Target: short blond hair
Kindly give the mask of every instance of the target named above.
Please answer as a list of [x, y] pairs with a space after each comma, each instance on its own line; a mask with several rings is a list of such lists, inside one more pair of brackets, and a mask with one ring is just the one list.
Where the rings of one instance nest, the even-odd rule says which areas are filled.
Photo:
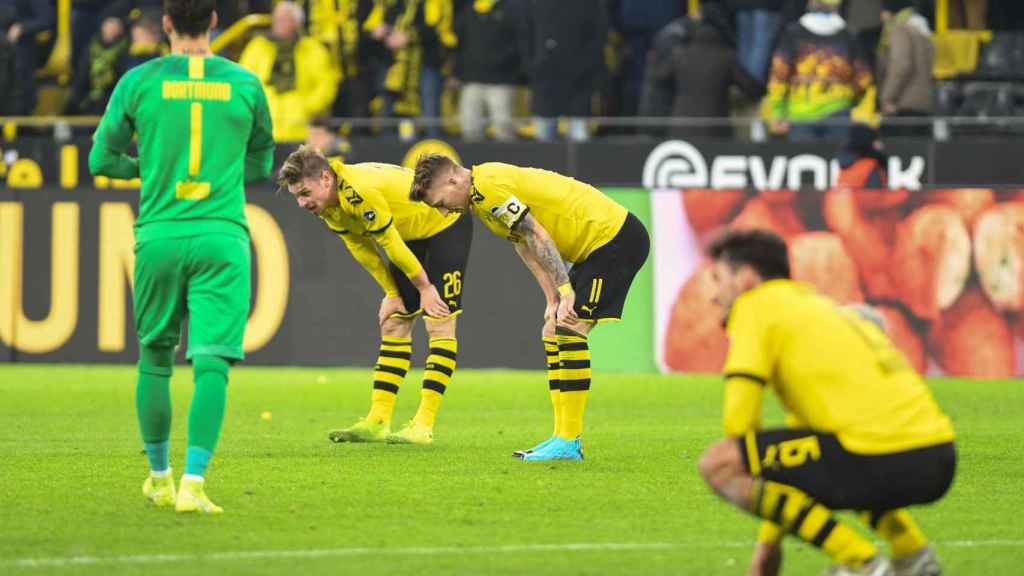
[[318, 178], [324, 169], [329, 169], [330, 165], [322, 153], [314, 147], [302, 144], [298, 149], [290, 154], [284, 162], [278, 172], [276, 182], [280, 188], [287, 188], [292, 185], [298, 184], [306, 178]]
[[415, 172], [413, 182], [410, 193], [410, 199], [416, 201], [423, 201], [426, 193], [433, 185], [435, 179], [445, 170], [457, 164], [454, 160], [447, 156], [439, 154], [427, 154], [419, 158], [415, 167]]

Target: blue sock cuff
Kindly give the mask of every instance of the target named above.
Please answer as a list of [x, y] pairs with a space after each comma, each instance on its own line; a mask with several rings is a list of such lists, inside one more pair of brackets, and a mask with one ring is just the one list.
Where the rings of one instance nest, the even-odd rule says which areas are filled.
[[144, 442], [144, 449], [152, 471], [163, 471], [169, 469], [169, 440], [155, 443]]
[[185, 474], [196, 475], [204, 478], [206, 470], [212, 457], [212, 452], [204, 448], [193, 446], [189, 446], [186, 451]]

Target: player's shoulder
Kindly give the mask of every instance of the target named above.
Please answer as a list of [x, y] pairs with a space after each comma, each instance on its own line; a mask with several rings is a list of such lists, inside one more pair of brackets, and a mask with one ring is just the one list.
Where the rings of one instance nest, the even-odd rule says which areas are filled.
[[208, 58], [208, 62], [207, 67], [211, 76], [214, 76], [218, 79], [231, 81], [238, 84], [247, 85], [254, 87], [261, 87], [261, 82], [255, 73], [235, 62], [226, 58], [215, 55]]
[[164, 76], [168, 73], [168, 63], [167, 56], [152, 59], [131, 68], [122, 75], [118, 83], [125, 87], [135, 86], [152, 78], [160, 78]]
[[500, 162], [487, 162], [474, 165], [471, 170], [474, 178], [480, 177], [494, 179], [505, 177], [509, 177], [522, 169], [518, 166]]
[[472, 178], [474, 187], [485, 194], [489, 191], [493, 193], [499, 190], [505, 190], [511, 192], [516, 186], [519, 180], [519, 166], [498, 162], [488, 162], [474, 165], [471, 170]]
[[757, 318], [761, 322], [788, 316], [787, 311], [791, 312], [797, 307], [813, 305], [813, 300], [816, 294], [812, 288], [804, 284], [790, 280], [779, 279], [767, 281], [755, 288], [746, 292], [738, 297], [733, 305], [734, 311], [739, 312], [741, 316]]

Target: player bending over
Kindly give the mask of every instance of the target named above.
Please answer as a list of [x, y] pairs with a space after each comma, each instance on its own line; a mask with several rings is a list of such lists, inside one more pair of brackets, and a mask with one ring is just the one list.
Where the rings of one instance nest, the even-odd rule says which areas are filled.
[[[499, 163], [484, 163], [467, 170], [448, 157], [428, 154], [419, 160], [410, 196], [444, 212], [474, 212], [493, 233], [514, 241], [516, 251], [537, 279], [548, 301], [544, 313], [543, 342], [548, 361], [549, 387], [555, 422], [553, 436], [533, 448], [514, 453], [528, 461], [583, 460], [581, 439], [584, 409], [591, 381], [588, 334], [599, 321], [619, 320], [631, 282], [649, 254], [649, 235], [640, 221], [627, 210], [591, 186], [554, 172]], [[564, 262], [573, 263], [570, 273]]]
[[[436, 415], [457, 363], [456, 317], [461, 311], [461, 295], [472, 237], [472, 219], [454, 214], [447, 216], [409, 199], [408, 194], [413, 178], [413, 171], [396, 165], [377, 163], [344, 164], [336, 160], [328, 160], [314, 148], [303, 146], [289, 156], [279, 171], [278, 184], [288, 189], [300, 207], [315, 214], [342, 239], [355, 259], [362, 264], [385, 291], [378, 316], [381, 332], [380, 351], [373, 378], [372, 404], [369, 413], [350, 427], [328, 433], [334, 442], [378, 442], [431, 444]], [[389, 430], [397, 393], [409, 368], [412, 349], [411, 336], [416, 317], [422, 313], [430, 340], [419, 408], [413, 419], [395, 434]], [[377, 251], [378, 246], [384, 251], [387, 261]]]

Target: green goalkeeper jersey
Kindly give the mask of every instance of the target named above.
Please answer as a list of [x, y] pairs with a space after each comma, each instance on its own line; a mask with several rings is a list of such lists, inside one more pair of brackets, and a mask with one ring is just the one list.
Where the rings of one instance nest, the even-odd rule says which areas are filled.
[[[129, 70], [118, 82], [95, 134], [89, 158], [90, 171], [95, 175], [126, 179], [141, 177], [141, 200], [135, 228], [136, 243], [153, 238], [173, 238], [205, 233], [229, 233], [247, 237], [244, 184], [268, 178], [272, 168], [274, 143], [266, 98], [258, 77], [235, 63], [217, 56], [166, 55]], [[138, 138], [138, 159], [126, 154], [135, 134]]]

